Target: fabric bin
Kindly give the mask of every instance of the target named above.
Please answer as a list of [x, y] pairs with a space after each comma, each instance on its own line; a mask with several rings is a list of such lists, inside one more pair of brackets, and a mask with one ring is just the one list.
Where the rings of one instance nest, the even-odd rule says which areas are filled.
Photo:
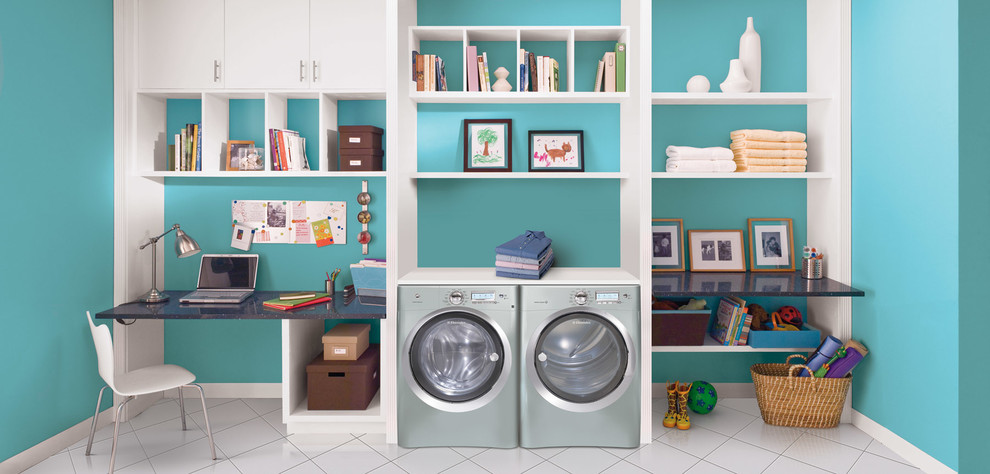
[[703, 346], [712, 310], [656, 310], [652, 312], [652, 346]]
[[369, 346], [370, 324], [359, 324], [343, 323], [335, 326], [323, 335], [322, 340], [324, 347], [324, 360], [357, 360]]
[[383, 129], [378, 127], [365, 125], [366, 126], [339, 126], [340, 149], [382, 149], [382, 141]]
[[821, 334], [819, 330], [806, 324], [804, 324], [800, 331], [768, 331], [762, 330], [749, 332], [747, 345], [756, 348], [811, 348], [808, 350], [813, 350], [821, 343]]
[[307, 378], [307, 409], [312, 410], [366, 410], [380, 387], [380, 353], [378, 343], [369, 346], [359, 359], [352, 361], [325, 360], [322, 353], [306, 366]]

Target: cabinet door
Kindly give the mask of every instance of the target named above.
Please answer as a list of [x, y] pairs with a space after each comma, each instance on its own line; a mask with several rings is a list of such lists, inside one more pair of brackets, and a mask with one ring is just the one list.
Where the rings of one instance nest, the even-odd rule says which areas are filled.
[[386, 56], [385, 0], [310, 0], [310, 48], [312, 60], [316, 62], [314, 87], [322, 89], [343, 89], [384, 90], [386, 75]]
[[310, 79], [309, 56], [309, 4], [308, 0], [226, 0], [225, 30], [226, 72], [225, 83], [227, 88], [308, 88]]
[[138, 77], [139, 88], [211, 88], [223, 86], [222, 63], [224, 52], [224, 0], [139, 0], [137, 33]]

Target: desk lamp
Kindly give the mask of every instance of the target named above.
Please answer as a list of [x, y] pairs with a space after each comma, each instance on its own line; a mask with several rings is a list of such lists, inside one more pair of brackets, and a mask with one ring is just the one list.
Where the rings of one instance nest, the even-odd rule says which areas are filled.
[[157, 290], [156, 277], [157, 272], [156, 269], [156, 243], [165, 235], [174, 230], [176, 231], [175, 246], [175, 251], [178, 258], [185, 258], [199, 253], [201, 249], [196, 241], [189, 236], [183, 231], [179, 229], [179, 224], [175, 224], [169, 229], [155, 237], [150, 238], [148, 242], [140, 246], [138, 250], [142, 250], [149, 245], [151, 245], [152, 251], [152, 289], [140, 297], [140, 301], [148, 303], [158, 303], [167, 301], [169, 296], [161, 293]]

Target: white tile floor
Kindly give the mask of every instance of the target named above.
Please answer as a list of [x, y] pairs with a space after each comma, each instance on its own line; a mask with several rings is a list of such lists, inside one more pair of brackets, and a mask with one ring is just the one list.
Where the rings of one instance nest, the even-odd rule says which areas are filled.
[[[663, 428], [660, 421], [667, 404], [662, 400], [654, 400], [654, 442], [636, 449], [588, 448], [500, 449], [464, 448], [431, 448], [409, 449], [385, 443], [384, 434], [288, 435], [281, 421], [280, 399], [208, 399], [208, 407], [219, 459], [211, 461], [201, 410], [189, 402], [188, 431], [180, 431], [178, 403], [167, 398], [121, 426], [116, 467], [119, 473], [289, 473], [293, 474], [348, 473], [447, 473], [452, 474], [483, 473], [685, 473], [696, 474], [719, 473], [916, 473], [921, 472], [874, 439], [849, 424], [826, 430], [775, 427], [763, 424], [755, 399], [723, 399], [710, 415], [692, 415], [693, 427], [686, 431]], [[94, 473], [107, 471], [113, 425], [98, 431], [91, 457], [84, 456], [85, 438], [25, 472], [32, 473]]]

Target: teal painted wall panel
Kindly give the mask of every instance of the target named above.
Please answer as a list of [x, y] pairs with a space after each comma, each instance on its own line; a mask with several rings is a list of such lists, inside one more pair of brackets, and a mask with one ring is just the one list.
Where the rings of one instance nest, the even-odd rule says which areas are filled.
[[[0, 19], [0, 132], [4, 140], [4, 168], [0, 175], [0, 197], [7, 204], [5, 218], [18, 228], [4, 233], [0, 240], [4, 252], [0, 282], [5, 303], [0, 311], [0, 322], [7, 330], [0, 348], [4, 381], [0, 387], [0, 462], [55, 435], [93, 415], [93, 403], [103, 382], [97, 374], [93, 341], [83, 312], [96, 312], [113, 306], [113, 93], [112, 3], [99, 0], [71, 2], [41, 0], [32, 2], [4, 2]], [[69, 284], [55, 284], [53, 274], [73, 280]]]
[[301, 137], [306, 138], [306, 152], [307, 160], [312, 170], [319, 170], [319, 99], [287, 99], [287, 128], [299, 132]]
[[171, 145], [175, 144], [174, 135], [181, 132], [185, 128], [186, 124], [195, 123], [200, 123], [202, 114], [202, 102], [198, 99], [167, 99], [166, 104], [166, 134], [167, 144]]
[[726, 79], [730, 60], [739, 57], [739, 39], [746, 29], [747, 17], [754, 17], [754, 28], [761, 37], [762, 69], [761, 80], [761, 92], [800, 92], [806, 90], [806, 36], [806, 2], [789, 0], [770, 0], [754, 2], [741, 2], [733, 0], [713, 0], [702, 2], [689, 2], [677, 0], [653, 0], [653, 92], [685, 92], [688, 79], [695, 75], [705, 75], [711, 83], [711, 92], [720, 92], [719, 85]]
[[266, 134], [264, 116], [264, 99], [230, 99], [228, 108], [229, 112], [228, 136], [229, 140], [249, 140], [254, 141], [256, 147], [264, 148]]
[[[451, 41], [421, 41], [418, 52], [423, 55], [436, 55], [444, 61], [443, 69], [447, 79], [447, 91], [460, 91], [464, 90], [463, 83], [461, 75], [463, 70], [464, 63], [463, 50], [463, 42], [459, 41], [455, 42]], [[429, 77], [424, 68], [424, 79]], [[437, 90], [442, 90], [438, 85]], [[479, 55], [482, 53], [479, 48]], [[476, 68], [477, 63], [473, 63]]]
[[418, 259], [420, 267], [494, 267], [494, 248], [527, 230], [543, 230], [552, 238], [557, 267], [615, 267], [619, 265], [619, 180], [587, 180], [575, 179], [527, 180], [483, 179], [445, 180], [421, 179], [418, 183]]
[[[959, 418], [971, 404], [953, 389], [959, 384], [960, 260], [971, 258], [969, 251], [960, 259], [960, 224], [969, 218], [960, 218], [960, 171], [973, 174], [960, 166], [958, 1], [919, 0], [907, 2], [891, 1], [852, 2], [852, 284], [866, 291], [866, 297], [853, 299], [853, 337], [868, 346], [870, 354], [856, 370], [852, 394], [852, 407], [955, 470], [959, 467]], [[937, 146], [937, 153], [917, 146], [919, 139]], [[935, 398], [924, 386], [944, 387]], [[918, 58], [925, 58], [925, 67], [918, 67]], [[936, 424], [922, 414], [937, 416]], [[986, 208], [980, 208], [978, 216], [986, 216]]]
[[[576, 41], [574, 51], [575, 70], [574, 85], [574, 91], [579, 92], [588, 92], [593, 91], [596, 81], [595, 74], [597, 73], [598, 63], [603, 57], [604, 53], [615, 51], [616, 42], [600, 41]], [[562, 82], [561, 90], [566, 90], [565, 82]]]
[[492, 2], [453, 0], [423, 0], [417, 2], [417, 25], [497, 25], [550, 26], [619, 25], [621, 17], [621, 2], [617, 0], [573, 0], [563, 4], [558, 0], [507, 0]]

